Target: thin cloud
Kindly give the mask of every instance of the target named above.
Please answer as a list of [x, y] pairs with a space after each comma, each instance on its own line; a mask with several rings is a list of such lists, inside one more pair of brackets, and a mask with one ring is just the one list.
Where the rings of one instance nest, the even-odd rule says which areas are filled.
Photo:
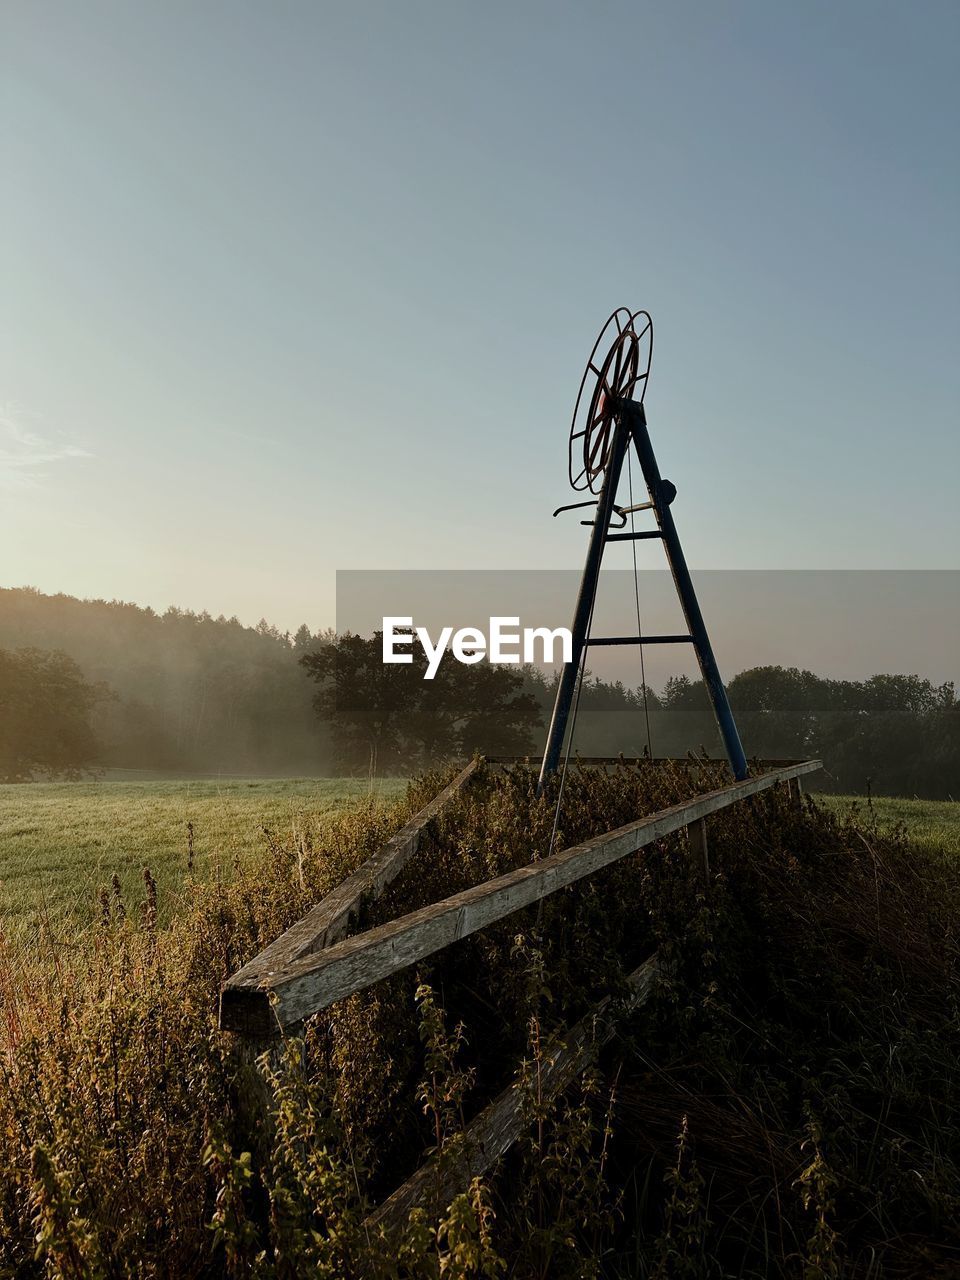
[[91, 456], [88, 451], [72, 443], [41, 434], [27, 424], [28, 415], [20, 405], [0, 402], [0, 490], [8, 491], [41, 488], [49, 467], [67, 459]]

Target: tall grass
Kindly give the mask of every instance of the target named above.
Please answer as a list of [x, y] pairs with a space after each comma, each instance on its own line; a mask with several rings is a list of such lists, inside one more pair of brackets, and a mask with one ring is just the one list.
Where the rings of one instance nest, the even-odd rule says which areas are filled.
[[[276, 1107], [271, 1127], [251, 1133], [238, 1099], [250, 1075], [239, 1046], [215, 1029], [219, 984], [366, 856], [445, 780], [422, 778], [395, 807], [367, 805], [241, 863], [230, 877], [189, 883], [186, 901], [167, 927], [150, 877], [136, 896], [106, 886], [90, 943], [72, 951], [51, 944], [27, 962], [0, 954], [0, 1275], [21, 1277], [580, 1276], [947, 1276], [960, 1258], [960, 1129], [956, 1120], [960, 1072], [956, 923], [960, 889], [954, 865], [898, 835], [869, 835], [809, 801], [802, 812], [777, 790], [710, 820], [712, 881], [706, 885], [678, 835], [365, 991], [319, 1015], [268, 1064]], [[554, 797], [536, 798], [534, 775], [519, 769], [511, 778], [485, 774], [436, 825], [425, 850], [367, 916], [375, 922], [542, 855], [549, 845]], [[414, 1214], [401, 1236], [382, 1241], [364, 1225], [369, 1210], [431, 1151], [450, 1157], [464, 1121], [520, 1071], [526, 1083], [530, 1128], [501, 1166], [447, 1205], [439, 1197]], [[567, 781], [559, 841], [569, 844], [718, 784], [714, 769], [640, 767], [575, 771]], [[537, 1085], [553, 1031], [579, 1017], [655, 947], [664, 967], [654, 1002], [626, 1022], [593, 1071], [561, 1098], [545, 1097]]]

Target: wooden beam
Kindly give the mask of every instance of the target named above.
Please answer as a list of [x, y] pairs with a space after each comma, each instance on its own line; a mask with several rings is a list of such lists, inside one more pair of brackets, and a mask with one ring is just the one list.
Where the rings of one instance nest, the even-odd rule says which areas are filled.
[[688, 837], [690, 852], [695, 859], [706, 883], [709, 884], [710, 874], [708, 843], [708, 839], [705, 819], [702, 818], [688, 825]]
[[803, 810], [803, 790], [802, 779], [798, 776], [792, 780], [793, 799], [798, 809]]
[[[227, 987], [254, 985], [266, 982], [290, 964], [325, 948], [344, 937], [365, 903], [376, 899], [415, 855], [427, 826], [454, 797], [467, 785], [477, 772], [479, 760], [474, 759], [438, 795], [363, 863], [361, 867], [328, 894], [300, 920], [251, 960], [229, 980]], [[223, 1004], [231, 1001], [225, 990], [221, 997], [221, 1028], [231, 1028], [229, 1013], [224, 1021]], [[261, 1029], [263, 1035], [277, 1035], [281, 1029], [274, 1021]]]
[[680, 829], [777, 784], [821, 768], [819, 760], [796, 764], [701, 795], [481, 884], [338, 943], [315, 955], [306, 955], [269, 974], [240, 972], [226, 983], [221, 998], [221, 1027], [253, 1035], [267, 1034], [265, 1028], [290, 1026], [344, 997], [362, 989], [479, 930], [590, 875]]
[[[367, 1219], [364, 1225], [370, 1233], [399, 1231], [406, 1225], [411, 1209], [433, 1199], [430, 1208], [439, 1214], [477, 1177], [483, 1174], [513, 1145], [530, 1122], [528, 1090], [520, 1076], [468, 1125], [457, 1140], [456, 1155], [448, 1160], [434, 1156], [382, 1203]], [[573, 1028], [545, 1048], [538, 1086], [545, 1097], [557, 1096], [592, 1062], [601, 1047], [612, 1038], [617, 1019], [646, 1002], [652, 992], [657, 971], [656, 955], [628, 976], [629, 993], [623, 1002], [614, 1003], [607, 996]]]

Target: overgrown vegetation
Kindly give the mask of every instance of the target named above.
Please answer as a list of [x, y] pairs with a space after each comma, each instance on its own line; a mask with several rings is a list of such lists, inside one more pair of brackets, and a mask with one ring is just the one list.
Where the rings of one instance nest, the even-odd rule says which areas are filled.
[[[249, 1132], [237, 1103], [251, 1072], [215, 1025], [219, 983], [363, 859], [441, 784], [441, 776], [420, 779], [401, 803], [334, 817], [290, 846], [274, 843], [259, 865], [239, 864], [231, 882], [194, 883], [170, 927], [160, 928], [152, 876], [136, 901], [106, 886], [95, 936], [75, 949], [49, 948], [28, 965], [0, 964], [0, 1275], [29, 1277], [572, 1276], [950, 1276], [960, 1261], [960, 1031], [957, 977], [958, 870], [934, 852], [770, 792], [711, 819], [711, 879], [705, 883], [679, 835], [437, 955], [430, 962], [338, 1003], [268, 1064], [277, 1100], [274, 1131]], [[369, 915], [376, 921], [541, 855], [549, 848], [554, 797], [535, 798], [533, 775], [522, 770], [507, 778], [486, 774], [438, 824], [428, 847]], [[530, 1128], [499, 1168], [452, 1201], [416, 1210], [401, 1238], [383, 1242], [363, 1224], [367, 1212], [432, 1150], [451, 1160], [463, 1122], [520, 1071], [527, 1083]], [[575, 769], [567, 781], [558, 841], [566, 845], [717, 784], [718, 767]], [[552, 1032], [578, 1018], [656, 948], [663, 968], [653, 1002], [624, 1022], [596, 1067], [561, 1099], [537, 1088]]]

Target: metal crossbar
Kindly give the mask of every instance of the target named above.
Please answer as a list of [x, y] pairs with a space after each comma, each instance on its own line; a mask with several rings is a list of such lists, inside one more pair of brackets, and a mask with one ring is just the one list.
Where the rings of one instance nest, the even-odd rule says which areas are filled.
[[612, 646], [636, 644], [640, 645], [684, 643], [693, 643], [693, 636], [678, 633], [678, 635], [648, 636], [606, 637], [590, 637], [585, 641], [586, 647], [599, 646]]

